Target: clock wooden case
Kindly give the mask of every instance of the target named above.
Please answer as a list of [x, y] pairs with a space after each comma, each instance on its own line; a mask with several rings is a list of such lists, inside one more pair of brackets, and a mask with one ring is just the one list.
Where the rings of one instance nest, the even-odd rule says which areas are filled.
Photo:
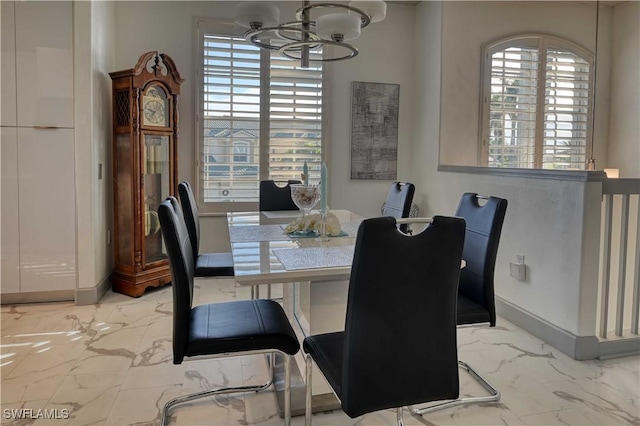
[[112, 80], [113, 126], [114, 252], [114, 269], [111, 279], [114, 291], [136, 297], [142, 296], [147, 288], [161, 286], [171, 281], [170, 271], [157, 214], [158, 205], [170, 195], [177, 194], [178, 98], [182, 79], [172, 59], [167, 55], [153, 51], [142, 54], [134, 68], [110, 73]]

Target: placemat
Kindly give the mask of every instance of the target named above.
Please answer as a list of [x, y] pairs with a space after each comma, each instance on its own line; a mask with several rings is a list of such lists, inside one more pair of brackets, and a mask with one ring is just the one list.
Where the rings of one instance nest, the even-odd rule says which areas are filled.
[[265, 225], [257, 226], [248, 225], [244, 226], [233, 226], [229, 227], [230, 242], [234, 243], [239, 242], [270, 241], [287, 240], [288, 238], [280, 225]]
[[353, 260], [354, 246], [339, 246], [337, 247], [318, 247], [282, 249], [276, 249], [272, 250], [274, 254], [282, 264], [286, 270], [297, 270], [336, 267], [350, 266]]

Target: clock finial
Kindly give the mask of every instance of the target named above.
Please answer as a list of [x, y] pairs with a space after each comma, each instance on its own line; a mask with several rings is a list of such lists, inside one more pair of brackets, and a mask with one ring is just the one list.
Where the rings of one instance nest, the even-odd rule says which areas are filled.
[[160, 57], [157, 51], [155, 53], [154, 60], [154, 64], [152, 67], [154, 74], [154, 75], [158, 76], [161, 71], [160, 72], [160, 67], [159, 63], [160, 61]]

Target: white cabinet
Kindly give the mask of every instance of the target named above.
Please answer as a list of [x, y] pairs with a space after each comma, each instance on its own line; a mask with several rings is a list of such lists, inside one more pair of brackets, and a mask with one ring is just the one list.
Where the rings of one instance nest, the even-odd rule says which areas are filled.
[[17, 122], [16, 115], [16, 67], [15, 44], [15, 26], [14, 13], [15, 11], [14, 2], [1, 1], [0, 4], [0, 28], [1, 32], [0, 43], [1, 47], [0, 76], [0, 83], [1, 103], [0, 105], [1, 117], [0, 121], [2, 126], [16, 126]]
[[[2, 1], [0, 14], [2, 21], [2, 128], [0, 134], [2, 155], [1, 230], [2, 294], [45, 292], [75, 289], [77, 276], [76, 251], [75, 156], [73, 119], [73, 39], [72, 2], [31, 1], [27, 2]], [[61, 297], [58, 293], [52, 296], [52, 300]]]
[[72, 2], [31, 1], [31, 2], [15, 2], [15, 24], [17, 84], [17, 126], [52, 126], [73, 128], [73, 39]]
[[[18, 187], [18, 172], [17, 127], [0, 127], [1, 183], [1, 245], [0, 249], [1, 265], [0, 287], [3, 293], [16, 293], [20, 291], [19, 251], [20, 247], [19, 240]], [[2, 12], [4, 17], [4, 9]]]
[[21, 292], [65, 290], [75, 288], [76, 266], [75, 235], [74, 158], [73, 129], [40, 129], [18, 128], [18, 161], [20, 240], [20, 252]]

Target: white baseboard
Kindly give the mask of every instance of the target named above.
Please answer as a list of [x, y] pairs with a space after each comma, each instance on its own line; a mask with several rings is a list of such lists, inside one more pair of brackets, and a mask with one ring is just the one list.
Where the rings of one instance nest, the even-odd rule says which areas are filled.
[[584, 360], [595, 359], [599, 357], [599, 339], [595, 336], [577, 336], [552, 324], [549, 322], [519, 307], [496, 296], [495, 298], [497, 314], [511, 322], [538, 338], [548, 343], [567, 355], [577, 360]]
[[84, 305], [97, 304], [107, 291], [111, 288], [111, 284], [110, 277], [106, 277], [99, 283], [95, 287], [81, 288], [76, 289], [75, 296], [76, 305]]

